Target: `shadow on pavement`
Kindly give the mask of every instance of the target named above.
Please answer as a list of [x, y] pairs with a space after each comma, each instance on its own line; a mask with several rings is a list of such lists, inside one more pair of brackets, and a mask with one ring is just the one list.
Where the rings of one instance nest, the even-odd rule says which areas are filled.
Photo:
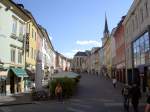
[[29, 104], [33, 104], [34, 103], [31, 98], [30, 93], [20, 93], [22, 94], [17, 94], [9, 96], [0, 96], [0, 106], [9, 106], [18, 105]]

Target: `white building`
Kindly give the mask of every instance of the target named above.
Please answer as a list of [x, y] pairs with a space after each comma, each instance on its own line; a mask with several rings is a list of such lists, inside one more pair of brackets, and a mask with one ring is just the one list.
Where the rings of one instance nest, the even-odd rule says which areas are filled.
[[43, 35], [42, 46], [42, 63], [43, 77], [43, 81], [45, 81], [49, 80], [51, 76], [54, 72], [55, 64], [54, 65], [55, 61], [55, 52], [51, 42], [48, 34], [46, 30], [46, 29], [41, 26], [39, 26], [41, 30]]
[[[3, 64], [2, 71], [0, 71], [0, 75], [1, 79], [3, 76], [4, 80], [2, 81], [0, 81], [0, 86], [3, 86], [3, 89], [6, 94], [24, 92], [24, 77], [28, 76], [24, 69], [25, 65], [24, 54], [24, 43], [23, 43], [26, 36], [26, 25], [30, 18], [24, 11], [23, 8], [23, 6], [21, 7], [16, 4], [12, 1], [6, 0], [1, 0], [0, 3], [0, 46], [1, 44], [0, 51], [0, 60]], [[21, 71], [19, 75], [17, 71]], [[7, 81], [6, 79], [7, 76]]]

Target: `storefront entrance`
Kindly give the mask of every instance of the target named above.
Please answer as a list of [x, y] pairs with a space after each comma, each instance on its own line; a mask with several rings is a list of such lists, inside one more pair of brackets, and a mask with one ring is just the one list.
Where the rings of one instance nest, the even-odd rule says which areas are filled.
[[25, 70], [20, 68], [10, 68], [9, 72], [10, 86], [10, 92], [11, 94], [24, 92], [24, 78], [27, 77], [28, 77], [28, 76]]
[[10, 92], [11, 94], [15, 93], [15, 74], [14, 76], [13, 72], [9, 72], [10, 76]]
[[7, 74], [7, 70], [3, 70], [1, 71], [0, 72], [0, 95], [6, 95], [6, 84]]

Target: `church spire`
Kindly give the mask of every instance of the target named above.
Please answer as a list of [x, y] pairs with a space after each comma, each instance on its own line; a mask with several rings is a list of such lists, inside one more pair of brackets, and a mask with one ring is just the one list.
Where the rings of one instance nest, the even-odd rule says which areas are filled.
[[109, 31], [108, 26], [106, 12], [105, 14], [105, 22], [104, 31], [104, 35], [109, 34]]

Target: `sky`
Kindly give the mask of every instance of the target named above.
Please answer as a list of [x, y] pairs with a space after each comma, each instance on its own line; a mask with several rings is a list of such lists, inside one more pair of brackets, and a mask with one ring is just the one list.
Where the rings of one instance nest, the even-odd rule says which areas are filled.
[[52, 42], [53, 46], [55, 50], [61, 53], [65, 56], [71, 58], [77, 51], [81, 51], [90, 50], [94, 47], [101, 47], [101, 39], [103, 36], [105, 18], [105, 14], [106, 12], [108, 23], [109, 30], [111, 33], [111, 30], [115, 27], [116, 27], [122, 16], [126, 15], [133, 1], [134, 0], [13, 0], [17, 3], [22, 3], [26, 9], [27, 9], [32, 13], [36, 20], [38, 24], [42, 25], [43, 27], [47, 29], [50, 38]]

